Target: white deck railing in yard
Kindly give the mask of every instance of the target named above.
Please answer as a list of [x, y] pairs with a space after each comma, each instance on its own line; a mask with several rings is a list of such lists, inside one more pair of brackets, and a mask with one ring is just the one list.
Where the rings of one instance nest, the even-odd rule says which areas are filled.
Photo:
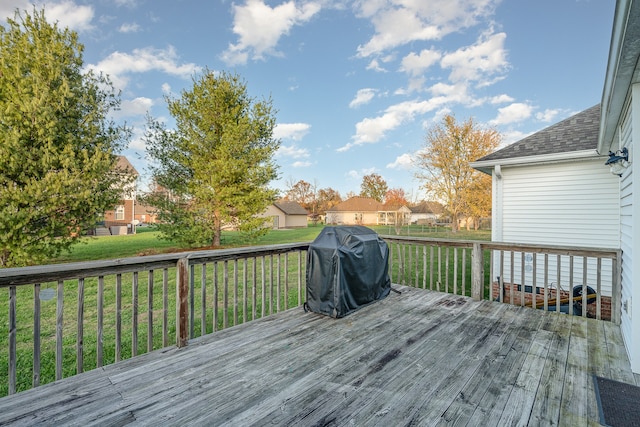
[[[291, 244], [157, 255], [122, 259], [18, 268], [0, 269], [0, 304], [0, 324], [5, 325], [7, 333], [0, 334], [0, 365], [8, 365], [8, 370], [0, 373], [0, 397], [171, 345], [184, 346], [192, 338], [301, 305], [305, 300], [306, 253], [309, 243]], [[587, 305], [585, 295], [581, 312], [575, 314], [603, 318], [603, 308], [610, 304], [611, 320], [619, 324], [620, 298], [619, 251], [437, 239], [383, 236], [390, 246], [390, 275], [394, 283], [468, 296], [530, 306], [548, 310], [569, 304], [572, 312], [575, 300], [571, 297], [568, 302], [552, 298], [562, 282], [569, 290], [575, 283], [588, 285], [597, 291], [596, 303]], [[585, 283], [583, 277], [594, 281]]]

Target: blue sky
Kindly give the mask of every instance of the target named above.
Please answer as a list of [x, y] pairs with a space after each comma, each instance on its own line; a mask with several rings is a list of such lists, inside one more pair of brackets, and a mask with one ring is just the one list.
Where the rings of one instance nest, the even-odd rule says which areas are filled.
[[[403, 188], [412, 201], [423, 198], [411, 159], [423, 146], [427, 130], [450, 112], [460, 121], [472, 117], [481, 125], [495, 126], [508, 144], [600, 102], [613, 20], [614, 2], [609, 0], [313, 0], [309, 1], [289, 0], [58, 0], [43, 2], [48, 19], [76, 30], [84, 46], [85, 67], [106, 72], [122, 94], [122, 109], [116, 116], [134, 128], [134, 137], [125, 153], [141, 174], [143, 183], [149, 178], [142, 137], [146, 112], [172, 126], [164, 99], [191, 87], [193, 75], [204, 69], [229, 71], [243, 76], [253, 97], [271, 97], [277, 112], [276, 136], [283, 142], [276, 158], [281, 177], [272, 185], [284, 191], [289, 183], [305, 180], [322, 188], [332, 187], [346, 197], [347, 192], [359, 193], [362, 176], [375, 172], [381, 175], [391, 188]], [[0, 0], [2, 22], [18, 8], [31, 10], [32, 0]]]

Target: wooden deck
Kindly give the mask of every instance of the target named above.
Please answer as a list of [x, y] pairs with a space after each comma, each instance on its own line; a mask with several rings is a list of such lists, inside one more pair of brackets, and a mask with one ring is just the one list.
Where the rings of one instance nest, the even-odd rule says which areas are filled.
[[635, 384], [618, 327], [611, 323], [552, 313], [418, 289], [394, 286], [402, 291], [342, 319], [332, 319], [297, 308], [191, 341], [188, 347], [164, 349], [11, 396], [0, 399], [0, 424], [18, 425], [224, 425], [235, 426], [296, 425], [306, 426], [495, 425], [598, 425], [598, 411], [592, 376], [597, 375]]

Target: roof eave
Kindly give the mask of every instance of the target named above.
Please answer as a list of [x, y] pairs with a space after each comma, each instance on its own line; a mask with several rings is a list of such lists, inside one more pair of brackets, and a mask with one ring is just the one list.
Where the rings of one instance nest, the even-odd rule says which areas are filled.
[[614, 139], [617, 127], [621, 117], [630, 85], [638, 78], [635, 72], [640, 52], [640, 27], [639, 23], [640, 11], [640, 4], [631, 0], [618, 0], [616, 4], [611, 41], [601, 105], [601, 122], [598, 141], [598, 152], [606, 154], [611, 148], [616, 146]]
[[570, 161], [577, 161], [589, 159], [603, 158], [607, 156], [600, 155], [594, 148], [589, 150], [585, 150], [539, 155], [508, 158], [496, 159], [472, 162], [470, 166], [480, 171], [490, 175], [492, 171], [497, 165], [504, 166], [513, 166], [534, 165], [547, 164]]

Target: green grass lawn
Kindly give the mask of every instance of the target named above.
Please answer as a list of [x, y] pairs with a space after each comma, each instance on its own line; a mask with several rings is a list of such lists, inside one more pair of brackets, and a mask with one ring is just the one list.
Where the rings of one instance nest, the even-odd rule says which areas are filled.
[[[196, 250], [200, 248], [183, 248], [170, 241], [160, 239], [160, 234], [152, 227], [138, 228], [137, 234], [120, 236], [86, 237], [79, 244], [74, 246], [71, 251], [51, 260], [51, 263], [60, 263], [107, 259], [113, 259], [156, 254], [181, 250]], [[240, 233], [232, 231], [224, 231], [221, 237], [222, 246], [227, 248], [233, 247], [290, 243], [313, 241], [325, 225], [311, 225], [305, 228], [278, 230], [271, 230], [264, 236], [254, 242], [248, 242], [242, 239]], [[431, 227], [412, 225], [401, 229], [399, 235], [403, 236], [444, 238], [470, 240], [491, 240], [491, 230], [483, 230], [473, 231], [461, 230], [456, 233], [451, 233], [449, 229], [444, 227]], [[368, 226], [382, 235], [396, 235], [395, 226]]]

